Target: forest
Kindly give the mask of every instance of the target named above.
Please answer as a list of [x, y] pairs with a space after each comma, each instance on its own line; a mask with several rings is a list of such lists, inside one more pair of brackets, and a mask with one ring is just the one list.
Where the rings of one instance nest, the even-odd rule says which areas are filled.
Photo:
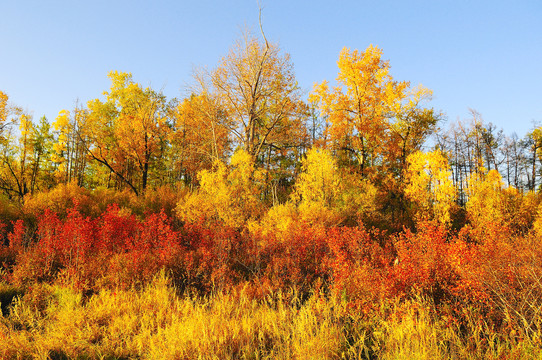
[[319, 79], [306, 94], [298, 85], [290, 57], [277, 45], [247, 32], [214, 67], [195, 70], [192, 85], [183, 99], [167, 99], [163, 92], [138, 84], [130, 73], [110, 71], [111, 88], [73, 108], [60, 111], [56, 119], [36, 119], [0, 92], [0, 359], [524, 359], [542, 357], [542, 220], [540, 188], [542, 184], [542, 128], [536, 126], [522, 137], [502, 131], [471, 109], [469, 120], [449, 121], [444, 113], [431, 107], [432, 90], [395, 78], [381, 48], [372, 45], [364, 50], [343, 49], [338, 55], [336, 79]]

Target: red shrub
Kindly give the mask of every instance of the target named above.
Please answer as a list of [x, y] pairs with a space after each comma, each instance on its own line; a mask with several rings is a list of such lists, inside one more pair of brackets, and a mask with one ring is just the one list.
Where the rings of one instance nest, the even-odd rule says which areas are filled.
[[392, 259], [390, 250], [382, 248], [377, 240], [381, 236], [377, 231], [369, 232], [362, 228], [345, 228], [335, 228], [328, 231], [327, 240], [330, 250], [328, 262], [333, 278], [333, 288], [349, 301], [350, 305], [362, 311], [367, 311], [380, 299], [390, 295], [390, 285], [387, 277]]
[[[13, 230], [8, 236], [9, 247], [15, 251], [19, 252], [23, 250], [23, 246], [25, 242], [25, 237], [26, 231], [23, 220], [18, 220], [15, 222], [13, 222]], [[5, 224], [0, 224], [3, 225]]]
[[395, 293], [400, 296], [417, 293], [423, 293], [431, 296], [437, 304], [446, 296], [455, 285], [458, 280], [458, 276], [449, 261], [448, 252], [447, 231], [441, 226], [431, 223], [424, 223], [416, 234], [408, 230], [396, 237], [395, 246], [397, 254], [397, 262], [391, 274], [395, 283]]
[[96, 233], [96, 248], [110, 254], [127, 251], [128, 244], [132, 244], [138, 228], [138, 222], [135, 216], [128, 213], [124, 210], [121, 210], [118, 205], [109, 205], [105, 212], [96, 221]]
[[261, 278], [257, 280], [261, 283], [265, 283], [271, 290], [295, 288], [304, 296], [308, 295], [313, 285], [317, 283], [328, 283], [329, 272], [325, 262], [329, 251], [326, 241], [326, 234], [324, 229], [311, 227], [307, 225], [299, 227], [298, 231], [287, 237], [282, 241], [278, 241], [272, 233], [262, 237], [258, 235], [253, 241], [256, 245], [257, 268]]
[[39, 222], [38, 229], [39, 240], [37, 245], [39, 249], [48, 260], [57, 259], [63, 267], [77, 267], [84, 263], [89, 257], [90, 253], [95, 249], [95, 240], [96, 238], [93, 221], [87, 217], [83, 217], [76, 208], [68, 209], [66, 220], [60, 220], [58, 216], [47, 209]]
[[3, 241], [5, 236], [6, 236], [6, 231], [7, 225], [5, 223], [1, 222], [0, 223], [0, 245], [3, 245]]
[[206, 291], [212, 288], [223, 289], [247, 278], [254, 271], [250, 249], [253, 244], [249, 238], [235, 229], [223, 226], [209, 227], [203, 226], [201, 222], [194, 224], [186, 224], [180, 240], [180, 245], [183, 249], [178, 261], [182, 261], [183, 281], [185, 285]]

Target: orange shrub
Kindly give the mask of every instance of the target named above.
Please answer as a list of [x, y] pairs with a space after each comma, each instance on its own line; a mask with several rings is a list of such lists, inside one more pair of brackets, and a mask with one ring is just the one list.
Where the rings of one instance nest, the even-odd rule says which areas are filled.
[[306, 224], [299, 227], [297, 231], [279, 242], [272, 233], [260, 239], [260, 243], [264, 245], [259, 255], [258, 267], [263, 281], [268, 284], [271, 290], [294, 288], [299, 291], [301, 296], [307, 296], [314, 284], [328, 281], [329, 273], [326, 262], [329, 250], [326, 240], [326, 231], [319, 227], [312, 227]]
[[333, 289], [347, 299], [351, 305], [363, 311], [367, 311], [377, 304], [379, 300], [390, 296], [390, 282], [388, 276], [392, 259], [390, 250], [381, 246], [378, 241], [382, 234], [375, 230], [371, 232], [359, 227], [353, 228], [342, 227], [330, 229], [327, 234], [327, 243], [330, 249], [328, 263], [333, 279]]
[[448, 257], [448, 249], [447, 232], [443, 225], [430, 222], [418, 224], [418, 233], [412, 233], [409, 229], [396, 237], [394, 245], [397, 253], [397, 260], [391, 274], [394, 281], [394, 290], [397, 295], [411, 295], [419, 293], [429, 295], [437, 304], [445, 298], [450, 296], [450, 291], [455, 285], [458, 280], [458, 276], [451, 264]]

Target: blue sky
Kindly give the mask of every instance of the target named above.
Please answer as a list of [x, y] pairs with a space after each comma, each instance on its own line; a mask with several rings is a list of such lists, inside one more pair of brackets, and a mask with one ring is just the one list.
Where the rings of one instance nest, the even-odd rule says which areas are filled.
[[[336, 79], [338, 54], [343, 47], [362, 50], [372, 43], [383, 49], [385, 59], [390, 59], [392, 75], [398, 80], [408, 80], [414, 85], [421, 83], [434, 91], [434, 98], [430, 105], [444, 112], [450, 121], [470, 118], [469, 108], [477, 109], [485, 121], [494, 123], [508, 134], [515, 132], [521, 137], [533, 127], [533, 121], [542, 122], [542, 1], [464, 1], [460, 0], [406, 1], [306, 1], [260, 0], [263, 10], [263, 24], [268, 39], [279, 43], [283, 51], [290, 53], [299, 84], [308, 94], [314, 82]], [[17, 0], [0, 3], [0, 89], [8, 94], [12, 102], [32, 112], [37, 119], [45, 114], [51, 122], [61, 109], [72, 109], [77, 101], [84, 102], [99, 97], [110, 87], [107, 73], [111, 70], [132, 72], [135, 81], [162, 91], [170, 98], [185, 96], [192, 79], [192, 68], [203, 66], [213, 68], [246, 26], [258, 31], [258, 0], [143, 1], [111, 0], [76, 1]]]

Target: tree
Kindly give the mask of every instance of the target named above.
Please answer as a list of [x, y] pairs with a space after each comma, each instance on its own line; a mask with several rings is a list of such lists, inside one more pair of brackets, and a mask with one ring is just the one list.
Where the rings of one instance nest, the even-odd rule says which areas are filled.
[[513, 186], [517, 189], [523, 189], [521, 169], [521, 165], [524, 161], [524, 152], [522, 148], [522, 144], [515, 133], [509, 137], [505, 137], [503, 141], [504, 142], [503, 151], [504, 162], [506, 166], [505, 173], [507, 182], [509, 186]]
[[280, 204], [274, 204], [261, 220], [257, 230], [265, 234], [272, 234], [282, 241], [288, 237], [300, 231], [297, 226], [303, 224], [307, 224], [314, 227], [325, 227], [338, 225], [344, 218], [340, 211], [340, 204], [342, 199], [343, 185], [340, 173], [335, 160], [329, 150], [313, 147], [307, 151], [306, 155], [302, 162], [301, 171], [296, 180], [293, 192], [290, 196], [290, 200]]
[[338, 63], [339, 71], [337, 79], [338, 85], [330, 90], [327, 80], [315, 86], [310, 96], [310, 101], [318, 105], [323, 115], [328, 117], [330, 124], [329, 132], [335, 147], [358, 165], [362, 174], [366, 172], [367, 168], [382, 162], [387, 152], [393, 159], [397, 150], [391, 150], [391, 146], [403, 151], [400, 157], [406, 157], [408, 147], [416, 148], [425, 137], [433, 129], [437, 119], [432, 112], [418, 109], [420, 102], [430, 96], [431, 92], [421, 86], [416, 89], [410, 89], [410, 83], [394, 81], [390, 73], [390, 62], [382, 60], [382, 50], [371, 45], [364, 51], [352, 50], [345, 48], [341, 51]]
[[53, 148], [53, 135], [50, 131], [51, 127], [45, 116], [42, 116], [38, 125], [33, 125], [32, 143], [33, 141], [32, 147], [33, 151], [31, 169], [31, 193], [34, 194], [36, 188], [44, 189], [45, 188], [49, 188], [55, 185], [55, 181], [53, 177], [53, 167], [50, 161]]
[[5, 128], [7, 127], [8, 123], [8, 100], [8, 96], [0, 90], [0, 140], [4, 139], [3, 138], [2, 134]]
[[467, 179], [476, 173], [485, 172], [493, 169], [498, 171], [502, 164], [506, 164], [507, 178], [511, 181], [512, 168], [517, 172], [514, 182], [518, 187], [520, 178], [518, 165], [521, 161], [520, 147], [517, 141], [511, 143], [511, 139], [505, 139], [502, 130], [498, 130], [492, 123], [485, 123], [480, 115], [476, 110], [470, 109], [472, 118], [467, 121], [459, 121], [453, 124], [445, 133], [439, 134], [438, 141], [438, 146], [449, 155], [452, 172], [452, 179], [459, 192], [459, 204], [464, 205], [467, 200]]
[[0, 90], [0, 147], [7, 146], [11, 133], [12, 128], [17, 122], [18, 117], [23, 111], [19, 108], [15, 106], [9, 104], [9, 96]]
[[319, 207], [332, 207], [335, 203], [340, 193], [340, 186], [341, 178], [335, 161], [329, 151], [324, 149], [312, 148], [307, 152], [306, 157], [302, 163], [302, 173], [298, 176], [293, 197], [296, 201], [306, 204], [314, 203]]
[[526, 135], [525, 142], [530, 149], [530, 154], [529, 159], [531, 167], [530, 174], [527, 174], [528, 178], [529, 190], [534, 191], [536, 190], [537, 176], [540, 170], [537, 165], [537, 160], [542, 161], [542, 127], [538, 127]]
[[294, 190], [291, 197], [297, 207], [302, 220], [313, 225], [336, 225], [346, 221], [355, 222], [371, 216], [376, 210], [376, 189], [372, 184], [358, 176], [353, 176], [346, 171], [339, 168], [329, 149], [322, 149], [313, 147], [307, 151], [306, 156], [303, 160], [301, 172], [297, 178]]
[[184, 222], [193, 223], [203, 220], [208, 224], [214, 225], [218, 224], [236, 228], [240, 228], [246, 225], [250, 221], [258, 218], [263, 210], [262, 203], [260, 197], [263, 187], [264, 173], [260, 170], [256, 169], [253, 156], [244, 150], [240, 149], [233, 154], [229, 166], [220, 160], [216, 160], [211, 170], [201, 170], [198, 174], [199, 188], [185, 199], [180, 201], [177, 207], [177, 213]]
[[388, 168], [394, 175], [398, 175], [402, 183], [402, 177], [407, 166], [407, 159], [409, 155], [417, 151], [421, 151], [424, 143], [427, 138], [437, 130], [437, 124], [443, 115], [437, 113], [432, 109], [421, 108], [418, 106], [425, 98], [430, 96], [430, 93], [423, 89], [415, 94], [413, 99], [409, 101], [409, 104], [403, 108], [401, 112], [396, 115], [395, 121], [390, 123], [389, 139], [387, 142], [386, 152], [384, 156]]
[[0, 154], [0, 189], [10, 197], [16, 196], [21, 201], [26, 194], [33, 193], [39, 188], [48, 187], [53, 185], [51, 179], [48, 178], [46, 173], [49, 169], [43, 165], [49, 157], [52, 141], [52, 137], [49, 131], [50, 127], [45, 117], [42, 117], [38, 126], [33, 123], [31, 116], [18, 110], [19, 114], [17, 121], [13, 120], [12, 124], [19, 123], [19, 136], [17, 137], [14, 130], [10, 128], [5, 134], [3, 141], [4, 145]]
[[450, 167], [447, 159], [441, 151], [437, 150], [432, 152], [417, 152], [410, 155], [407, 160], [408, 164], [406, 176], [407, 184], [405, 190], [405, 194], [416, 206], [416, 221], [435, 220], [446, 227], [451, 223], [451, 211], [456, 198], [456, 190], [452, 183]]
[[87, 111], [81, 108], [77, 108], [72, 112], [65, 110], [60, 111], [54, 123], [52, 124], [56, 133], [56, 141], [53, 146], [52, 161], [57, 164], [57, 169], [56, 174], [60, 182], [67, 183], [75, 181], [78, 186], [83, 186], [85, 177], [85, 170], [87, 166], [87, 155], [85, 145], [79, 136], [81, 132], [78, 128], [79, 124], [84, 122], [83, 120], [87, 115]]
[[298, 131], [303, 128], [303, 121], [307, 107], [300, 101], [300, 91], [296, 81], [289, 55], [282, 55], [278, 46], [258, 39], [247, 32], [242, 39], [236, 42], [227, 56], [223, 57], [216, 69], [209, 73], [200, 73], [196, 77], [204, 93], [212, 94], [216, 99], [220, 108], [225, 111], [226, 116], [220, 124], [225, 127], [236, 143], [257, 159], [266, 147], [282, 149], [299, 141]]
[[80, 118], [77, 125], [80, 139], [84, 144], [90, 157], [105, 167], [136, 194], [146, 191], [152, 170], [156, 170], [166, 148], [166, 141], [170, 128], [168, 122], [168, 107], [166, 103], [165, 96], [150, 89], [133, 82], [131, 73], [109, 72], [112, 83], [110, 91], [103, 93], [107, 96], [105, 103], [97, 99], [88, 102], [88, 115]]
[[491, 224], [503, 225], [505, 222], [505, 198], [504, 185], [500, 174], [495, 170], [491, 170], [486, 172], [484, 171], [473, 173], [468, 180], [468, 200], [466, 207], [468, 219], [475, 229], [479, 229], [483, 231], [485, 227]]
[[173, 114], [173, 130], [170, 135], [171, 145], [172, 145], [171, 154], [177, 178], [182, 179], [186, 184], [195, 180], [197, 173], [204, 169], [210, 169], [215, 161], [224, 159], [230, 149], [230, 141], [226, 127], [220, 126], [225, 120], [225, 113], [210, 94], [203, 93], [198, 95], [194, 94], [184, 100], [175, 107]]

